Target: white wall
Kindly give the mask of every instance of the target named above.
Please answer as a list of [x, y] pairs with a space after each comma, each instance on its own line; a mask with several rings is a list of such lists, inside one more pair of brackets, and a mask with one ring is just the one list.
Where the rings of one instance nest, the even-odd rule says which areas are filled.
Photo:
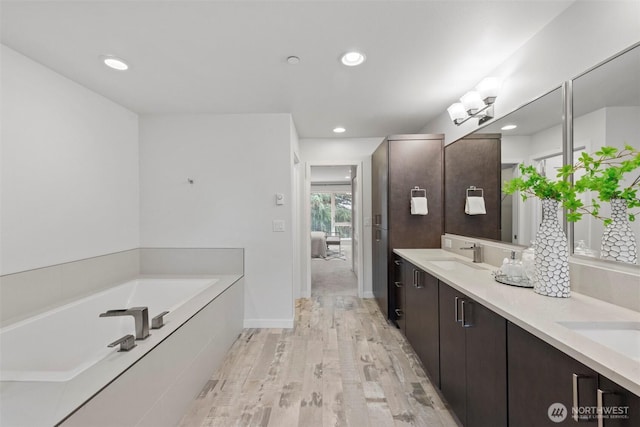
[[[245, 327], [292, 327], [294, 314], [293, 287], [292, 179], [293, 132], [290, 114], [214, 115], [210, 114], [176, 115], [143, 115], [140, 119], [141, 246], [146, 247], [196, 247], [245, 248]], [[272, 232], [272, 220], [285, 220], [285, 232]], [[275, 206], [275, 193], [284, 193], [285, 205]]]
[[[640, 1], [577, 1], [524, 45], [511, 57], [487, 75], [503, 78], [503, 85], [495, 105], [495, 117], [501, 117], [534, 98], [547, 92], [640, 40]], [[450, 143], [475, 130], [477, 126], [477, 120], [470, 120], [460, 126], [455, 126], [443, 108], [443, 114], [425, 125], [420, 133], [445, 133], [445, 144]]]
[[138, 119], [136, 114], [81, 86], [9, 48], [1, 46], [2, 63], [1, 198], [1, 232], [0, 275], [12, 273], [139, 247], [138, 210], [139, 191], [138, 174]]
[[[376, 138], [330, 139], [300, 139], [300, 146], [301, 160], [307, 164], [349, 164], [353, 161], [360, 161], [363, 165], [360, 181], [360, 186], [362, 193], [362, 218], [371, 218], [371, 155], [385, 137]], [[371, 231], [370, 222], [362, 221], [363, 229], [361, 238], [363, 243], [363, 297], [373, 297], [372, 288], [372, 274]], [[309, 229], [304, 228], [300, 234], [302, 244], [308, 246]], [[300, 227], [306, 227], [306, 221]], [[303, 275], [309, 271], [302, 271]]]

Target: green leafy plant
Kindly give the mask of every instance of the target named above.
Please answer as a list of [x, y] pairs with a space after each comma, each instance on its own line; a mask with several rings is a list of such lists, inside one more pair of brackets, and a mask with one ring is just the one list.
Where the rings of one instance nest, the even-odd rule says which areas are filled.
[[628, 144], [621, 150], [615, 147], [606, 146], [602, 147], [592, 155], [584, 152], [575, 164], [563, 166], [558, 173], [558, 177], [567, 180], [570, 175], [575, 175], [578, 171], [583, 170], [584, 174], [574, 182], [575, 194], [590, 191], [597, 192], [597, 199], [593, 198], [590, 205], [586, 205], [578, 198], [564, 205], [568, 210], [568, 220], [573, 221], [579, 220], [583, 214], [589, 214], [604, 221], [605, 225], [612, 222], [611, 218], [600, 216], [600, 202], [609, 202], [613, 199], [621, 199], [627, 202], [629, 220], [634, 221], [637, 214], [630, 211], [634, 208], [640, 207], [640, 199], [637, 194], [640, 187], [640, 174], [632, 180], [625, 180], [626, 175], [640, 168], [640, 151]]
[[[550, 199], [558, 201], [561, 205], [569, 210], [575, 209], [581, 202], [578, 198], [574, 186], [570, 184], [568, 179], [553, 180], [540, 174], [534, 166], [521, 164], [519, 167], [521, 176], [512, 179], [506, 182], [503, 187], [503, 192], [509, 195], [519, 190], [523, 201], [531, 197], [537, 197], [541, 199]], [[576, 221], [576, 218], [568, 218], [569, 221]]]

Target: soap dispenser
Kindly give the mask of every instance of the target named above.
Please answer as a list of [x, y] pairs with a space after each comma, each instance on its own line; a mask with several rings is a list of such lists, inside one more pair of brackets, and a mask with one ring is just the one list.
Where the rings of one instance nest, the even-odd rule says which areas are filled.
[[507, 277], [514, 282], [520, 282], [524, 276], [524, 270], [522, 261], [518, 261], [516, 258], [516, 250], [511, 251], [510, 267], [509, 269], [510, 273]]

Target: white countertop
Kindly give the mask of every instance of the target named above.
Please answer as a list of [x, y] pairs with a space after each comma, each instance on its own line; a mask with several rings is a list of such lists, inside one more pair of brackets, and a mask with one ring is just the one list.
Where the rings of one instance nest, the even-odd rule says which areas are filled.
[[539, 295], [529, 288], [522, 288], [501, 284], [495, 281], [491, 273], [498, 268], [488, 264], [476, 264], [487, 270], [472, 270], [462, 269], [455, 271], [441, 269], [428, 261], [448, 259], [457, 259], [469, 263], [469, 259], [441, 249], [395, 249], [394, 252], [459, 291], [465, 294], [515, 324], [634, 393], [640, 396], [640, 362], [588, 338], [556, 322], [577, 321], [640, 322], [640, 313], [571, 291], [571, 298], [556, 298]]

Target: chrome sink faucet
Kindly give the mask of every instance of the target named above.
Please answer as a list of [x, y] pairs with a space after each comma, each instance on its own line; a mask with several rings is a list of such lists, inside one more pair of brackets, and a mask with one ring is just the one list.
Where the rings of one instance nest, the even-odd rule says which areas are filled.
[[145, 340], [149, 335], [149, 326], [148, 307], [133, 307], [126, 309], [108, 310], [107, 312], [99, 314], [99, 317], [133, 316], [135, 323], [135, 340]]
[[476, 243], [472, 243], [472, 246], [468, 247], [462, 247], [459, 249], [464, 250], [473, 250], [473, 263], [481, 263], [482, 261], [482, 246], [481, 246]]

